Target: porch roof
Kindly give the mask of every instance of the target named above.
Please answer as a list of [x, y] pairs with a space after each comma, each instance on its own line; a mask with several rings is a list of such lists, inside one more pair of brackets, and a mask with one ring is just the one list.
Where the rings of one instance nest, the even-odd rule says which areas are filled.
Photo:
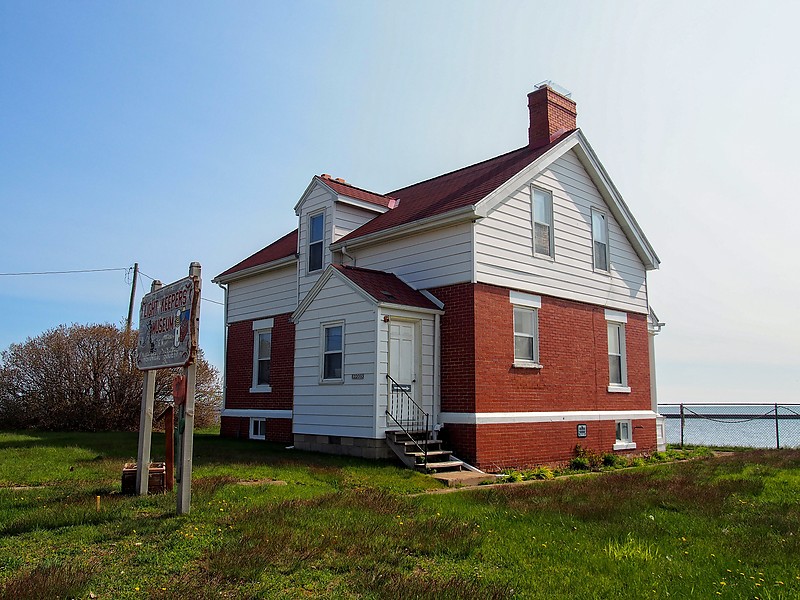
[[394, 274], [381, 271], [342, 265], [330, 265], [346, 277], [370, 296], [378, 303], [384, 303], [401, 305], [432, 310], [440, 310], [430, 299], [401, 280]]

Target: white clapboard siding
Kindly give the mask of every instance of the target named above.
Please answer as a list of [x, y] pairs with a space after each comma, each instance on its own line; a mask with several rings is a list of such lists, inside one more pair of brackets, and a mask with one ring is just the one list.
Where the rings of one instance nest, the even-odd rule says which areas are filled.
[[293, 312], [297, 306], [297, 278], [295, 265], [290, 265], [285, 267], [229, 283], [228, 306], [228, 323], [259, 318]]
[[417, 290], [471, 281], [473, 257], [471, 223], [466, 223], [426, 232], [413, 234], [383, 243], [354, 249], [349, 252], [356, 257], [356, 266], [395, 273]]
[[333, 234], [332, 242], [335, 242], [377, 216], [380, 212], [372, 211], [357, 207], [341, 202], [334, 203]]
[[[647, 313], [647, 302], [645, 268], [575, 154], [571, 150], [531, 181], [535, 185], [553, 193], [555, 260], [533, 256], [530, 185], [526, 184], [513, 193], [475, 226], [476, 252], [476, 278], [480, 282], [508, 287], [635, 312]], [[610, 262], [610, 274], [594, 272], [592, 259], [591, 208], [602, 210], [608, 218]]]
[[[373, 438], [375, 434], [375, 379], [376, 306], [354, 290], [338, 276], [333, 275], [301, 316], [296, 328], [294, 388], [293, 431], [299, 434], [330, 435]], [[322, 324], [344, 320], [344, 383], [321, 383]], [[352, 380], [352, 374], [364, 374], [364, 379]]]
[[[418, 389], [421, 397], [414, 398], [424, 409], [428, 413], [435, 417], [434, 412], [434, 368], [435, 316], [428, 314], [423, 314], [387, 308], [382, 310], [378, 325], [377, 382], [378, 393], [376, 410], [379, 437], [383, 437], [387, 428], [387, 421], [386, 414], [389, 388], [386, 377], [389, 366], [389, 323], [383, 321], [383, 317], [412, 319], [418, 322], [416, 336], [422, 338], [417, 340], [417, 352], [421, 352], [421, 360], [417, 362], [421, 368], [421, 373], [417, 373], [421, 383]], [[396, 428], [393, 423], [389, 423], [388, 429]], [[431, 421], [430, 426], [435, 426]]]
[[[335, 196], [327, 187], [317, 182], [301, 206], [299, 219], [298, 252], [299, 256], [297, 273], [298, 277], [298, 302], [302, 300], [324, 270], [325, 267], [331, 263], [331, 253], [329, 248], [332, 238], [334, 214], [333, 203]], [[323, 246], [323, 269], [309, 274], [307, 273], [308, 261], [309, 215], [324, 212], [325, 216], [325, 228]]]

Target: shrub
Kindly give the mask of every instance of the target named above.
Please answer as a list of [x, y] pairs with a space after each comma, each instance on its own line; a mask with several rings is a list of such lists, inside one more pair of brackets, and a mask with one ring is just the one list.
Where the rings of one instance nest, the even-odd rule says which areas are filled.
[[627, 462], [625, 458], [610, 452], [602, 454], [602, 462], [603, 466], [611, 468], [616, 468], [626, 466]]
[[523, 474], [526, 480], [549, 480], [554, 478], [554, 473], [549, 467], [545, 466], [540, 466], [532, 469], [526, 470]]
[[590, 470], [590, 463], [589, 459], [584, 456], [577, 456], [570, 461], [570, 468], [574, 470]]

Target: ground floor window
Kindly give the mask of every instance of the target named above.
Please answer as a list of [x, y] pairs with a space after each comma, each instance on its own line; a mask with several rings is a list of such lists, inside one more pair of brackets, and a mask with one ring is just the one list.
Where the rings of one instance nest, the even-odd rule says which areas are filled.
[[538, 313], [541, 306], [541, 301], [540, 297], [510, 290], [510, 300], [513, 310], [514, 356], [514, 366], [540, 368], [539, 352], [539, 334]]
[[335, 324], [326, 324], [322, 326], [323, 349], [322, 372], [322, 381], [342, 381], [343, 377], [342, 373], [344, 344], [343, 341], [343, 323], [337, 323]]
[[266, 430], [266, 418], [250, 418], [250, 427], [249, 438], [257, 440], [265, 440]]
[[271, 358], [272, 336], [272, 329], [274, 325], [274, 319], [264, 319], [253, 322], [254, 343], [253, 358], [253, 375], [251, 392], [271, 392]]

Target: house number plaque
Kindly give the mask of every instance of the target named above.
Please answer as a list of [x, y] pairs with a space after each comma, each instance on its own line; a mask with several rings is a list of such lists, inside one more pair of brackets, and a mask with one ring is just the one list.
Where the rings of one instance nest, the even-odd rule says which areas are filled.
[[578, 424], [577, 427], [577, 437], [579, 438], [583, 438], [587, 437], [587, 425], [585, 424]]

